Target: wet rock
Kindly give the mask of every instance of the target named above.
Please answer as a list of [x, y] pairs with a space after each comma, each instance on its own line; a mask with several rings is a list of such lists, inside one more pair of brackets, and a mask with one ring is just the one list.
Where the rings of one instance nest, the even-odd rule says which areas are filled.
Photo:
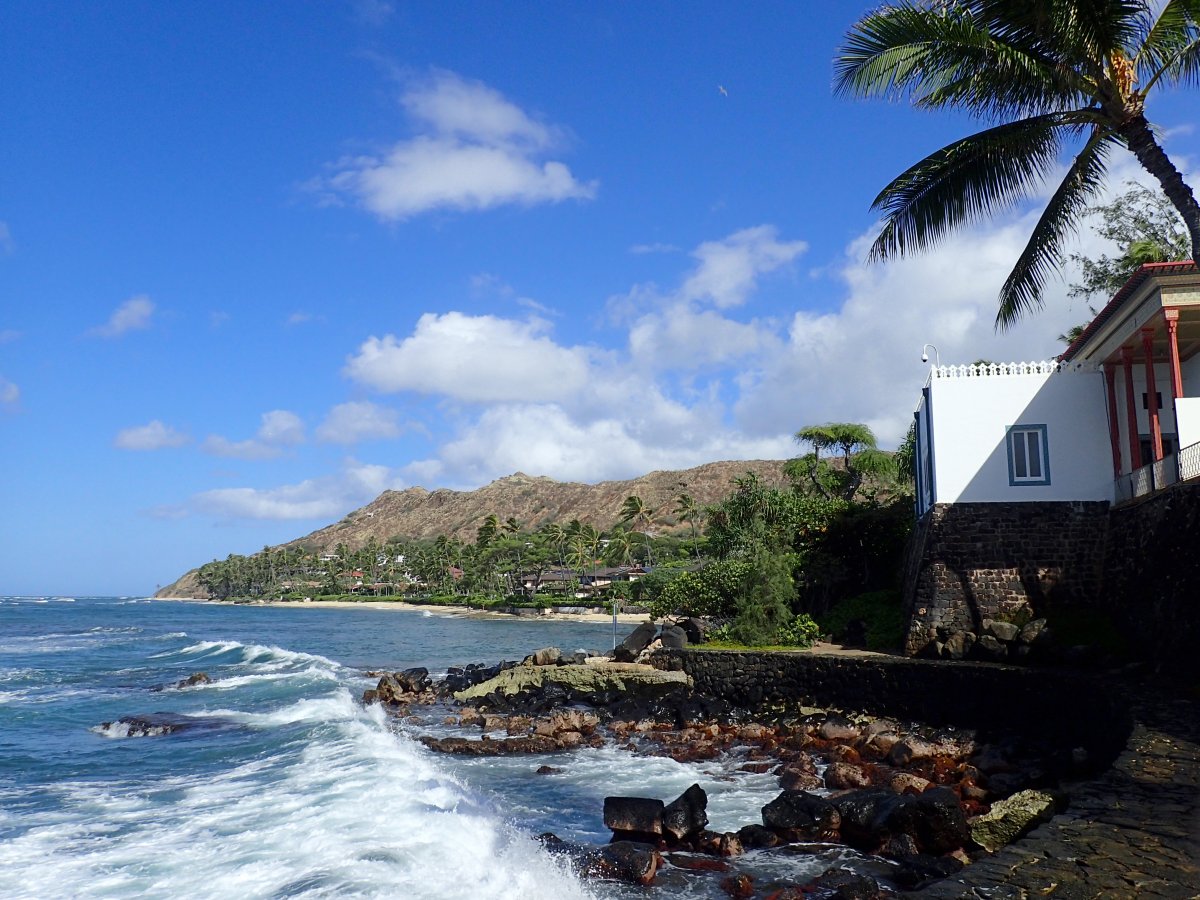
[[737, 833], [738, 837], [745, 848], [752, 849], [762, 849], [776, 847], [781, 843], [780, 838], [772, 831], [766, 827], [754, 824], [742, 827]]
[[891, 875], [893, 881], [901, 887], [910, 890], [918, 890], [932, 883], [962, 870], [964, 864], [953, 856], [934, 856], [926, 854], [918, 854], [897, 861], [898, 865]]
[[394, 678], [404, 693], [417, 694], [428, 688], [431, 684], [428, 669], [421, 667], [413, 667], [394, 674]]
[[888, 755], [889, 762], [896, 767], [907, 767], [916, 761], [931, 759], [938, 755], [939, 747], [933, 742], [916, 735], [910, 735], [894, 745]]
[[869, 877], [840, 869], [830, 869], [795, 893], [795, 899], [814, 897], [828, 898], [828, 900], [884, 900], [892, 895], [881, 888], [879, 884]]
[[735, 900], [747, 900], [754, 896], [754, 888], [753, 877], [743, 873], [724, 878], [720, 883], [723, 891]]
[[908, 834], [914, 838], [921, 851], [932, 854], [943, 854], [963, 847], [970, 838], [970, 829], [958, 798], [951, 789], [940, 787], [930, 789], [919, 795], [905, 795], [886, 817], [885, 826], [889, 832]]
[[584, 856], [580, 865], [581, 875], [645, 886], [653, 884], [658, 869], [662, 862], [662, 858], [655, 849], [644, 844], [628, 841], [617, 841], [591, 851]]
[[690, 871], [700, 871], [725, 873], [730, 871], [730, 864], [721, 860], [703, 856], [694, 856], [677, 853], [671, 853], [665, 858], [675, 867]]
[[892, 859], [902, 859], [914, 857], [920, 853], [914, 838], [907, 834], [897, 834], [888, 838], [879, 850], [880, 855]]
[[657, 638], [658, 629], [652, 622], [646, 622], [641, 624], [619, 645], [614, 650], [613, 658], [618, 662], [631, 662]]
[[197, 672], [180, 681], [176, 684], [176, 688], [182, 689], [199, 685], [206, 685], [212, 683], [211, 677], [206, 672]]
[[1053, 797], [1047, 793], [1031, 790], [1024, 790], [994, 804], [989, 812], [970, 820], [969, 824], [971, 840], [990, 852], [994, 852], [1027, 833], [1039, 824], [1050, 820], [1056, 811]]
[[554, 775], [561, 774], [564, 770], [560, 768], [547, 765], [541, 765], [534, 773], [538, 775]]
[[154, 714], [127, 716], [114, 721], [103, 722], [98, 729], [107, 736], [126, 737], [154, 737], [163, 736], [186, 730], [191, 724], [188, 720], [167, 714], [158, 713]]
[[830, 801], [811, 793], [795, 790], [785, 790], [775, 799], [762, 808], [763, 825], [788, 842], [797, 842], [830, 839], [838, 833], [841, 817], [839, 811]]
[[680, 842], [703, 829], [709, 823], [706, 812], [707, 796], [704, 790], [697, 784], [693, 784], [678, 798], [665, 806], [662, 811], [661, 820], [663, 832], [675, 841]]
[[665, 808], [664, 803], [657, 799], [633, 797], [610, 796], [604, 799], [603, 814], [604, 826], [617, 834], [632, 834], [659, 837], [663, 835], [663, 816]]
[[452, 737], [438, 738], [423, 736], [420, 740], [430, 751], [468, 756], [491, 756], [556, 752], [563, 749], [555, 739], [537, 735], [522, 736], [493, 740], [470, 740]]
[[873, 853], [888, 835], [887, 819], [901, 803], [902, 798], [887, 788], [869, 788], [834, 797], [830, 800], [840, 817], [839, 835], [844, 842], [858, 849]]

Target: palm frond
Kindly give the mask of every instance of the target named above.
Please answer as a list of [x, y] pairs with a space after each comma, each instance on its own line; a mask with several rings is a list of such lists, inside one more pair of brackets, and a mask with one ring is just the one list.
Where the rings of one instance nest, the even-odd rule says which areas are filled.
[[1190, 75], [1179, 71], [1179, 62], [1195, 48], [1200, 37], [1200, 0], [1168, 0], [1145, 33], [1135, 59], [1139, 80], [1144, 89], [1151, 87], [1158, 80], [1165, 77], [1171, 83], [1194, 80], [1196, 76], [1194, 69]]
[[942, 11], [907, 3], [868, 14], [853, 27], [835, 62], [835, 92], [857, 96], [910, 97], [915, 105], [932, 109], [950, 105], [966, 108], [979, 117], [1020, 117], [1079, 105], [1089, 90], [1072, 68], [1060, 65], [1056, 56], [1018, 34], [1000, 34], [975, 7], [982, 4], [961, 3]]
[[884, 211], [885, 223], [869, 254], [874, 261], [932, 247], [957, 226], [975, 222], [998, 210], [1007, 208], [1030, 192], [1052, 168], [1060, 150], [1064, 131], [1075, 130], [1087, 123], [1091, 114], [1087, 110], [1060, 114], [1049, 114], [1000, 125], [952, 143], [922, 160], [893, 180], [876, 198], [872, 207]]
[[1106, 152], [1121, 141], [1112, 131], [1097, 127], [1074, 161], [1037, 223], [1026, 246], [1001, 290], [996, 324], [998, 329], [1008, 328], [1025, 313], [1042, 305], [1041, 295], [1046, 278], [1062, 259], [1061, 246], [1066, 235], [1075, 228], [1086, 211], [1088, 203], [1101, 187], [1106, 167]]

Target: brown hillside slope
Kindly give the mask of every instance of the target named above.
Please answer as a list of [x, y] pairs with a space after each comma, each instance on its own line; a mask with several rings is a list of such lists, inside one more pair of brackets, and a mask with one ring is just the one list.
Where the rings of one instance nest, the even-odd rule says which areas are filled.
[[435, 490], [431, 492], [419, 487], [382, 493], [374, 502], [347, 515], [343, 520], [284, 545], [315, 550], [331, 549], [340, 542], [355, 549], [373, 538], [384, 543], [390, 538], [433, 539], [444, 533], [470, 542], [476, 539], [476, 531], [490, 513], [503, 521], [512, 516], [528, 531], [550, 522], [567, 523], [574, 518], [605, 531], [618, 522], [622, 503], [629, 495], [638, 495], [653, 513], [651, 531], [671, 531], [679, 526], [672, 511], [679, 493], [688, 493], [701, 505], [717, 502], [731, 492], [733, 479], [750, 471], [770, 485], [783, 485], [782, 461], [727, 461], [710, 463], [684, 471], [657, 471], [635, 479], [591, 484], [556, 481], [550, 478], [517, 473], [497, 480], [474, 491]]
[[[549, 478], [518, 473], [497, 480], [475, 491], [433, 490], [415, 487], [399, 491], [386, 491], [368, 505], [348, 514], [343, 520], [282, 545], [314, 551], [332, 550], [340, 542], [355, 550], [373, 538], [382, 543], [391, 538], [432, 540], [443, 533], [474, 542], [478, 528], [489, 514], [495, 514], [502, 521], [514, 516], [529, 531], [549, 522], [565, 524], [574, 518], [605, 531], [618, 522], [622, 504], [629, 495], [638, 495], [652, 513], [650, 531], [661, 533], [689, 529], [688, 524], [678, 522], [673, 512], [678, 494], [689, 493], [700, 506], [717, 502], [730, 493], [733, 479], [750, 471], [771, 487], [787, 483], [782, 473], [783, 461], [717, 461], [683, 471], [657, 471], [635, 479], [594, 484], [559, 482]], [[193, 596], [198, 590], [193, 570], [156, 594], [165, 597]]]

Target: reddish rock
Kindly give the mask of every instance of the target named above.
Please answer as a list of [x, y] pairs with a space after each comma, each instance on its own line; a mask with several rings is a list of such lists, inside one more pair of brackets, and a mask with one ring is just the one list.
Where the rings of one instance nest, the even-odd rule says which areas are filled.
[[921, 793], [933, 785], [930, 781], [918, 775], [907, 772], [897, 772], [892, 775], [888, 781], [888, 787], [899, 794], [908, 793]]
[[666, 859], [675, 867], [691, 871], [703, 871], [723, 873], [730, 871], [730, 865], [722, 860], [705, 857], [690, 856], [677, 853], [672, 853], [667, 855]]
[[754, 896], [753, 879], [747, 874], [737, 874], [721, 880], [721, 887], [733, 900], [745, 900]]
[[872, 780], [857, 766], [843, 762], [833, 762], [826, 768], [824, 779], [825, 786], [834, 790], [843, 790], [864, 788], [870, 786]]
[[817, 736], [826, 741], [851, 742], [858, 740], [861, 734], [861, 729], [844, 716], [836, 715], [831, 715], [818, 727]]
[[580, 867], [581, 874], [645, 886], [653, 884], [657, 870], [663, 860], [657, 851], [643, 844], [626, 841], [617, 841], [592, 851], [586, 855]]

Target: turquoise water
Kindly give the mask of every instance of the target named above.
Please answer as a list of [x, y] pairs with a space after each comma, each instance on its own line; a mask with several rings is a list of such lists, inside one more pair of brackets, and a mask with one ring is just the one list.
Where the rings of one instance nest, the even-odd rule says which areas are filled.
[[[549, 756], [465, 760], [431, 754], [414, 740], [422, 727], [400, 723], [356, 700], [374, 682], [364, 670], [424, 666], [437, 674], [450, 665], [521, 658], [535, 648], [602, 649], [611, 646], [611, 625], [466, 619], [401, 611], [296, 609], [81, 597], [77, 598], [0, 598], [0, 897], [263, 897], [567, 898], [647, 895], [612, 885], [580, 882], [532, 839], [543, 830], [586, 843], [608, 841], [601, 817], [604, 796], [623, 793], [671, 799], [696, 780], [709, 792], [712, 827], [723, 830], [758, 820], [759, 808], [778, 792], [774, 777], [737, 772], [737, 760], [695, 765], [635, 757], [610, 747]], [[120, 726], [100, 727], [123, 716], [161, 713], [184, 718], [188, 729], [157, 737], [128, 737]], [[650, 896], [721, 896], [711, 881], [692, 882], [680, 876], [651, 891]], [[212, 677], [212, 684], [179, 689], [170, 686], [199, 670]], [[820, 864], [790, 861], [786, 867], [797, 877]], [[543, 763], [563, 769], [561, 776], [536, 776]], [[763, 871], [778, 869], [781, 860], [763, 857]]]

